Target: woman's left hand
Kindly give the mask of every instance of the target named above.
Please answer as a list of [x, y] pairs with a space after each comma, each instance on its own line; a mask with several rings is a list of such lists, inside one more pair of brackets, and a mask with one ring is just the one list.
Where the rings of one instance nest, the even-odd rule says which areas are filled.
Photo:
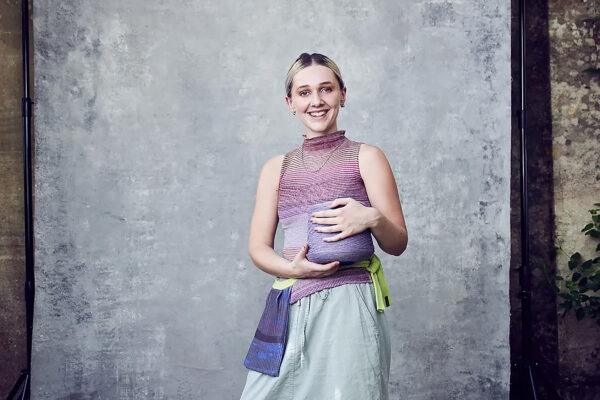
[[352, 198], [336, 198], [329, 206], [330, 209], [340, 205], [344, 206], [339, 208], [314, 212], [310, 217], [310, 222], [318, 224], [326, 224], [332, 226], [316, 226], [314, 229], [319, 232], [340, 232], [339, 234], [322, 239], [327, 242], [337, 241], [361, 232], [371, 227], [376, 218], [376, 210], [372, 207], [366, 207], [358, 201]]

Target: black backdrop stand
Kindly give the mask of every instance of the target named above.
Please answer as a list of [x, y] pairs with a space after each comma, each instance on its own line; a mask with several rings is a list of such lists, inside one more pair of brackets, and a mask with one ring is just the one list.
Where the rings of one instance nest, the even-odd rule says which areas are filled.
[[515, 399], [531, 399], [538, 400], [538, 395], [536, 387], [536, 378], [540, 377], [540, 382], [548, 391], [549, 399], [558, 400], [562, 399], [553, 384], [539, 367], [539, 363], [533, 363], [532, 356], [531, 289], [531, 273], [529, 259], [529, 234], [528, 211], [527, 151], [526, 132], [526, 108], [527, 104], [526, 87], [526, 0], [519, 0], [520, 61], [520, 108], [517, 112], [517, 116], [520, 130], [521, 166], [520, 174], [521, 184], [520, 203], [521, 201], [520, 219], [521, 265], [519, 279], [521, 288], [518, 295], [521, 301], [522, 308], [521, 347], [521, 358], [517, 361], [519, 374], [517, 387], [518, 393], [513, 393]]
[[33, 317], [34, 291], [35, 286], [34, 277], [33, 227], [32, 198], [31, 128], [32, 102], [29, 96], [29, 7], [28, 0], [21, 0], [22, 32], [23, 82], [24, 96], [22, 100], [23, 134], [23, 159], [24, 181], [24, 211], [25, 233], [26, 265], [25, 297], [26, 305], [27, 356], [27, 368], [22, 370], [20, 375], [8, 396], [6, 400], [12, 400], [21, 388], [18, 399], [29, 400], [30, 396], [31, 361]]
[[[556, 391], [540, 371], [535, 371], [531, 358], [531, 272], [529, 266], [529, 260], [527, 186], [527, 149], [525, 129], [526, 93], [525, 88], [526, 80], [525, 68], [526, 64], [525, 39], [525, 0], [519, 0], [520, 37], [520, 66], [521, 106], [517, 113], [521, 135], [521, 253], [520, 282], [521, 288], [519, 295], [522, 305], [522, 358], [520, 362], [520, 379], [519, 398], [526, 399], [538, 399], [534, 375], [540, 373], [543, 382], [549, 388], [555, 399], [561, 399]], [[25, 288], [27, 343], [27, 368], [22, 370], [21, 374], [8, 396], [6, 400], [13, 400], [21, 388], [19, 399], [24, 400], [30, 400], [31, 359], [33, 319], [33, 310], [35, 287], [34, 272], [32, 191], [31, 132], [32, 102], [29, 96], [29, 7], [28, 0], [21, 0], [22, 28], [23, 78], [24, 95], [22, 99], [23, 134], [24, 204], [25, 239], [26, 255], [26, 277]]]
[[519, 362], [519, 399], [537, 399], [535, 380], [531, 360], [531, 305], [530, 301], [531, 293], [531, 273], [529, 267], [529, 235], [527, 191], [527, 153], [526, 130], [526, 54], [526, 39], [525, 0], [519, 0], [520, 58], [520, 109], [517, 113], [520, 131], [520, 174], [521, 186], [520, 201], [521, 205], [520, 214], [520, 223], [521, 263], [519, 279], [521, 288], [519, 294], [522, 308], [521, 347], [521, 358]]

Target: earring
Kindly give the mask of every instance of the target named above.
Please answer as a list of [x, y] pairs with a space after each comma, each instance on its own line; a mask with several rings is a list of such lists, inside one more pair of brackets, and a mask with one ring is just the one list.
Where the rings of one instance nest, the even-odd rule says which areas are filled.
[[343, 103], [340, 104], [341, 107], [345, 107], [345, 104]]
[[296, 113], [296, 111], [293, 111], [292, 114], [295, 115]]

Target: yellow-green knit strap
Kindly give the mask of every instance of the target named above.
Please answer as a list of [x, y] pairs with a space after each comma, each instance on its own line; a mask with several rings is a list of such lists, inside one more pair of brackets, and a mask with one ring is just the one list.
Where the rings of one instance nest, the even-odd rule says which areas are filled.
[[387, 283], [380, 260], [375, 253], [370, 257], [370, 264], [365, 268], [370, 272], [371, 276], [374, 286], [376, 298], [377, 311], [383, 311], [387, 307], [391, 305], [392, 303], [389, 290]]
[[[374, 287], [376, 298], [377, 311], [381, 312], [392, 304], [389, 290], [380, 260], [375, 253], [367, 260], [360, 261], [349, 265], [340, 266], [340, 269], [343, 269], [355, 267], [364, 267], [370, 274]], [[276, 279], [272, 286], [274, 289], [282, 290], [293, 285], [298, 280], [295, 278], [290, 278], [285, 280], [280, 280]]]
[[272, 288], [280, 290], [286, 289], [287, 287], [291, 286], [295, 283], [297, 279], [295, 278], [288, 278], [290, 279], [282, 280], [278, 280], [276, 279], [272, 286]]

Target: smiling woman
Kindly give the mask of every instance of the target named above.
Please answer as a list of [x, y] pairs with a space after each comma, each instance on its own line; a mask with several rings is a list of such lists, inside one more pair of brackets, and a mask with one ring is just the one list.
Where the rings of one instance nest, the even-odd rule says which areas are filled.
[[[385, 308], [391, 305], [391, 298], [380, 261], [374, 252], [372, 234], [384, 252], [395, 255], [403, 254], [407, 244], [407, 234], [395, 180], [386, 157], [379, 148], [347, 138], [337, 126], [337, 116], [346, 99], [346, 89], [338, 67], [324, 55], [303, 53], [290, 67], [286, 81], [286, 102], [293, 114], [297, 114], [305, 129], [300, 147], [268, 159], [260, 173], [249, 238], [249, 253], [256, 266], [275, 277], [265, 308], [244, 363], [249, 370], [241, 400], [278, 399], [387, 399], [391, 349]], [[273, 250], [275, 231], [280, 220], [284, 233], [284, 247], [281, 256]]]
[[307, 67], [304, 60], [300, 56], [300, 62], [293, 63], [286, 80], [286, 101], [294, 115], [297, 111], [301, 121], [305, 126], [310, 136], [326, 134], [328, 132], [337, 130], [337, 117], [340, 107], [344, 106], [346, 91], [339, 69], [331, 60], [324, 56], [314, 55], [315, 63]]

